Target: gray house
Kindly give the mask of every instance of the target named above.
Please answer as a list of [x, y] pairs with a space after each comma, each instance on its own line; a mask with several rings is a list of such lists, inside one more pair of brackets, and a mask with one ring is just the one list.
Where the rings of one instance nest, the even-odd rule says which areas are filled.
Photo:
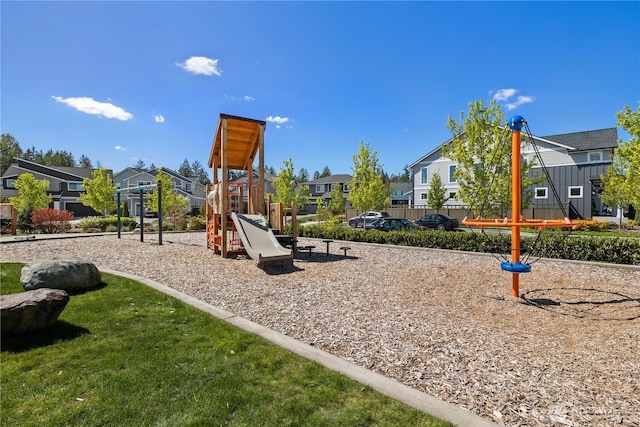
[[[343, 198], [347, 199], [349, 192], [348, 184], [352, 180], [352, 176], [348, 174], [336, 174], [301, 183], [302, 186], [308, 187], [311, 195], [309, 198], [309, 203], [304, 208], [311, 213], [315, 213], [317, 206], [316, 200], [319, 198], [322, 200], [323, 206], [327, 206], [331, 198], [331, 192], [334, 191], [336, 185], [338, 185], [342, 192]], [[349, 205], [348, 200], [345, 204]]]
[[[617, 128], [604, 129], [540, 137], [533, 136], [544, 164], [549, 172], [552, 184], [546, 180], [534, 188], [532, 207], [547, 207], [556, 203], [551, 184], [557, 191], [562, 204], [569, 207], [574, 217], [581, 218], [591, 218], [595, 216], [616, 216], [616, 210], [602, 204], [600, 197], [603, 187], [600, 176], [607, 173], [614, 151], [617, 147]], [[430, 187], [430, 180], [434, 173], [439, 174], [447, 192], [448, 199], [446, 206], [462, 206], [462, 202], [456, 199], [456, 194], [459, 188], [454, 176], [456, 166], [455, 162], [442, 156], [442, 148], [449, 140], [410, 165], [413, 182], [413, 206], [418, 207], [427, 207], [427, 193]], [[524, 161], [533, 161], [536, 156], [533, 146], [525, 145], [522, 150]], [[543, 175], [540, 162], [536, 161], [531, 173], [538, 175]]]
[[[96, 216], [102, 215], [91, 208], [83, 205], [80, 200], [80, 194], [84, 193], [83, 182], [84, 178], [93, 178], [93, 172], [97, 169], [74, 167], [46, 166], [16, 157], [12, 163], [1, 178], [1, 196], [3, 200], [20, 195], [15, 188], [15, 183], [19, 176], [25, 173], [30, 173], [38, 180], [46, 179], [49, 183], [48, 193], [52, 198], [51, 208], [59, 210], [66, 210], [72, 212], [75, 217]], [[107, 169], [107, 174], [111, 177], [112, 171]]]
[[[185, 177], [170, 169], [166, 168], [161, 168], [163, 172], [171, 176], [173, 189], [180, 195], [186, 197], [189, 201], [188, 211], [193, 214], [197, 214], [206, 201], [205, 186], [197, 182], [195, 178]], [[132, 167], [128, 167], [116, 174], [113, 178], [113, 182], [121, 189], [149, 185], [153, 183], [159, 169], [151, 170]], [[121, 201], [126, 201], [130, 216], [139, 217], [141, 208], [139, 191], [133, 190], [134, 191], [121, 192]], [[146, 193], [150, 193], [154, 190], [151, 188], [143, 190], [143, 206], [146, 214]], [[164, 182], [162, 186], [167, 186]]]

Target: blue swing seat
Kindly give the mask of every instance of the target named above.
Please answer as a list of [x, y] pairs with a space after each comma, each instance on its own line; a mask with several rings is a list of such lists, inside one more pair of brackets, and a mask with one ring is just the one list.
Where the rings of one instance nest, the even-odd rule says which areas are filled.
[[510, 262], [502, 262], [501, 265], [501, 269], [508, 272], [515, 273], [527, 273], [531, 271], [531, 265], [529, 264], [523, 264], [519, 262], [514, 263]]

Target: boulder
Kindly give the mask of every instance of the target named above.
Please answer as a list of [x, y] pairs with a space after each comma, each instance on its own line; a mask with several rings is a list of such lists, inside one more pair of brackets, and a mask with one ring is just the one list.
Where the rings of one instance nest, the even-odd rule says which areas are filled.
[[101, 282], [101, 274], [95, 265], [79, 257], [71, 256], [54, 256], [50, 258], [33, 261], [24, 265], [21, 271], [20, 281], [23, 287], [27, 291], [42, 288], [62, 289], [68, 291], [72, 291], [81, 290], [98, 286]]
[[1, 330], [1, 334], [15, 334], [29, 332], [49, 328], [55, 323], [69, 301], [69, 294], [63, 290], [42, 288], [36, 290], [32, 290], [15, 294], [4, 295], [0, 297]]

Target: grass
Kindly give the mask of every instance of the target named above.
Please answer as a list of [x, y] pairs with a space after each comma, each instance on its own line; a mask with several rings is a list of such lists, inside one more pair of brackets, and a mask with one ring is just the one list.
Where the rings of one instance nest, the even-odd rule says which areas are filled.
[[[167, 426], [208, 426], [219, 425], [242, 426], [447, 426], [451, 425], [381, 394], [370, 388], [242, 330], [132, 280], [102, 273], [103, 284], [100, 288], [73, 295], [53, 329], [21, 336], [3, 336], [0, 357], [0, 425], [77, 426], [120, 426], [124, 425]], [[1, 294], [22, 292], [19, 277], [22, 264], [1, 263]]]

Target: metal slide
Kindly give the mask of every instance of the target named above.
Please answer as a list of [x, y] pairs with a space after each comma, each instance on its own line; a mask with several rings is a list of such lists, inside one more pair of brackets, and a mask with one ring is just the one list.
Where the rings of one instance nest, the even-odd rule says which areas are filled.
[[293, 259], [293, 251], [282, 247], [269, 227], [263, 216], [259, 215], [252, 215], [238, 214], [232, 212], [231, 217], [235, 225], [244, 247], [247, 253], [251, 258], [259, 261], [259, 263], [270, 261], [289, 259]]

